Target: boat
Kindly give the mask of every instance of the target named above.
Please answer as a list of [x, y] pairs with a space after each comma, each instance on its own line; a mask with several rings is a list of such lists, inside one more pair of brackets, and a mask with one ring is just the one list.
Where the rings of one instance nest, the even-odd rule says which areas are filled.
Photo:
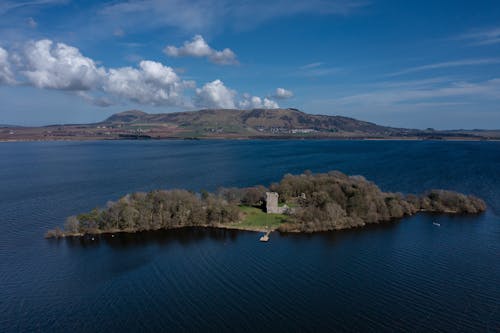
[[434, 222], [433, 221], [433, 225], [437, 226], [441, 226], [440, 223]]

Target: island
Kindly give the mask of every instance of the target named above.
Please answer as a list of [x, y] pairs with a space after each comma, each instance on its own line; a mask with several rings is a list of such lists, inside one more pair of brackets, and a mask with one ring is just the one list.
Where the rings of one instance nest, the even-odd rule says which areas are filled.
[[420, 212], [447, 214], [477, 214], [486, 210], [486, 203], [477, 197], [445, 190], [432, 190], [420, 195], [383, 192], [377, 185], [361, 176], [349, 176], [338, 171], [314, 174], [308, 171], [298, 175], [286, 174], [280, 182], [271, 184], [268, 188], [261, 185], [245, 188], [221, 188], [213, 193], [205, 191], [195, 192], [180, 189], [166, 190], [157, 190], [146, 193], [139, 192], [126, 195], [115, 202], [108, 202], [105, 208], [96, 208], [89, 212], [67, 218], [64, 227], [48, 231], [45, 237], [54, 238], [124, 232], [134, 233], [144, 231], [190, 227], [204, 227], [238, 229], [265, 232], [277, 230], [281, 232], [299, 232], [306, 233], [346, 229], [384, 222], [393, 222]]

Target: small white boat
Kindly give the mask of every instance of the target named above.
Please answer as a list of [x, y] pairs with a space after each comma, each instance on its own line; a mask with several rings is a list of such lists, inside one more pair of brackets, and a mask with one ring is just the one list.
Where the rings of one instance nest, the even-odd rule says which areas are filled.
[[434, 222], [433, 223], [434, 226], [439, 226], [440, 227], [441, 226], [440, 223]]

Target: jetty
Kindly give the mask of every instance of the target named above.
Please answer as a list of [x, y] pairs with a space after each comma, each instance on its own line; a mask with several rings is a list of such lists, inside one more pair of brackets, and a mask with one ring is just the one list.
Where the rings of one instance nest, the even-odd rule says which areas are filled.
[[269, 240], [269, 236], [272, 231], [273, 230], [271, 230], [267, 231], [262, 237], [260, 237], [259, 241], [262, 242], [268, 242]]

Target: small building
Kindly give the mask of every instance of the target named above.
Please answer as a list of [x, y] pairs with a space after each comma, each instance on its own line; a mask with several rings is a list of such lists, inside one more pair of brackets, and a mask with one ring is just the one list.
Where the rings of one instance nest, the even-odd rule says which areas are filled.
[[285, 205], [281, 207], [278, 204], [279, 194], [276, 192], [266, 192], [266, 213], [283, 214], [288, 208], [289, 207]]

